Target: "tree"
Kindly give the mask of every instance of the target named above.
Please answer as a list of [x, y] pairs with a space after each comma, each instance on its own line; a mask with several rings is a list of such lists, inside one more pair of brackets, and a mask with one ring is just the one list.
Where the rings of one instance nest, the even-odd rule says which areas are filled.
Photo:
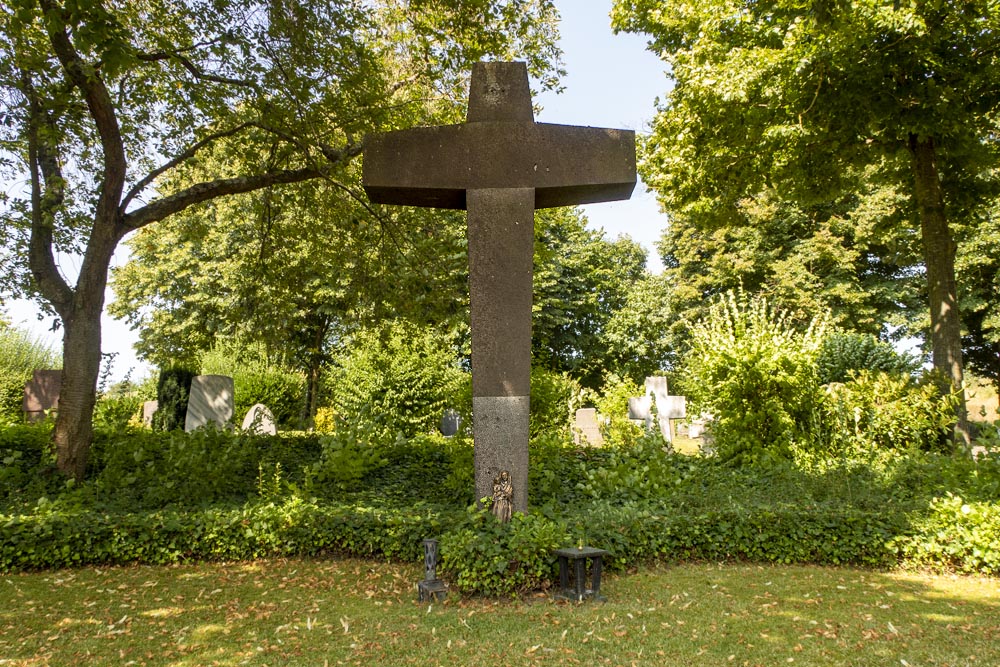
[[[961, 326], [954, 266], [956, 243], [951, 222], [966, 220], [983, 203], [996, 158], [995, 113], [1000, 103], [1000, 8], [988, 0], [953, 3], [912, 0], [893, 3], [869, 0], [848, 3], [820, 2], [712, 0], [679, 1], [617, 0], [612, 14], [615, 28], [652, 35], [651, 48], [669, 61], [676, 85], [661, 108], [643, 152], [642, 172], [670, 212], [695, 216], [713, 209], [732, 210], [738, 201], [771, 186], [783, 197], [802, 203], [832, 200], [830, 195], [851, 190], [864, 167], [874, 167], [881, 182], [896, 185], [908, 194], [909, 225], [899, 227], [896, 234], [919, 236], [930, 314], [930, 339], [934, 365], [955, 387], [962, 384]], [[957, 435], [967, 442], [964, 405], [957, 410]]]
[[607, 326], [614, 314], [625, 306], [634, 287], [645, 275], [645, 252], [639, 244], [625, 237], [608, 242], [601, 231], [588, 230], [578, 208], [543, 209], [536, 215], [532, 341], [533, 362], [546, 368], [567, 372], [587, 387], [600, 388], [610, 363], [605, 338]]
[[190, 364], [224, 338], [260, 341], [273, 363], [302, 371], [308, 379], [305, 420], [314, 416], [323, 369], [331, 362], [338, 341], [359, 328], [376, 326], [379, 321], [404, 316], [415, 322], [434, 322], [447, 329], [466, 293], [462, 216], [419, 209], [374, 212], [345, 193], [318, 180], [276, 189], [270, 188], [193, 207], [178, 215], [173, 225], [148, 227], [129, 240], [130, 262], [112, 273], [116, 299], [108, 306], [111, 314], [127, 318], [140, 333], [138, 348], [140, 356], [161, 366], [182, 362]]
[[704, 317], [713, 297], [734, 289], [761, 295], [802, 323], [819, 313], [829, 312], [832, 323], [882, 337], [915, 335], [925, 320], [918, 316], [921, 293], [913, 278], [919, 275], [919, 251], [910, 240], [886, 236], [905, 196], [888, 187], [871, 187], [867, 193], [850, 193], [836, 201], [806, 206], [779, 197], [772, 189], [738, 201], [731, 217], [721, 220], [707, 213], [700, 216], [674, 215], [658, 246], [672, 287], [669, 293], [670, 308], [678, 315], [671, 321], [672, 337], [682, 350], [686, 345], [690, 325]]
[[[92, 437], [92, 416], [100, 358], [100, 320], [111, 257], [124, 236], [208, 200], [322, 177], [335, 184], [361, 152], [363, 133], [412, 122], [427, 107], [450, 108], [469, 65], [485, 56], [504, 58], [521, 53], [544, 82], [552, 83], [556, 13], [549, 0], [429, 0], [425, 2], [341, 0], [204, 0], [101, 3], [52, 0], [13, 0], [0, 19], [0, 77], [3, 99], [2, 152], [8, 177], [28, 183], [27, 192], [8, 201], [2, 224], [6, 265], [12, 266], [19, 289], [39, 295], [58, 316], [63, 329], [63, 381], [54, 439], [60, 471], [82, 478]], [[198, 162], [202, 154], [221, 140], [231, 140], [242, 157], [208, 178], [175, 191], [159, 189], [166, 176]], [[78, 277], [65, 276], [56, 252], [78, 253], [81, 257]]]

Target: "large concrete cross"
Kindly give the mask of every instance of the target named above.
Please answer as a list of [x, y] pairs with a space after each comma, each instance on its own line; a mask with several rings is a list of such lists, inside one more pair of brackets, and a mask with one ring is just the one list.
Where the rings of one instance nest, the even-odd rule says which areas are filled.
[[362, 180], [370, 200], [380, 203], [467, 210], [470, 278], [475, 482], [477, 499], [492, 495], [494, 480], [506, 470], [512, 478], [514, 511], [527, 512], [533, 238], [533, 209], [630, 198], [636, 181], [634, 132], [622, 130], [535, 123], [525, 63], [477, 63], [473, 70], [466, 124], [417, 128], [366, 137]]

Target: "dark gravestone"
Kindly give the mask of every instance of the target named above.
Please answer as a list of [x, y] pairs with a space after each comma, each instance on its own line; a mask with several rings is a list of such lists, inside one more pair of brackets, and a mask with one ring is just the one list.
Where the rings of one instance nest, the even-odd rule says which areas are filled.
[[43, 419], [48, 410], [58, 409], [59, 396], [61, 387], [62, 370], [34, 370], [31, 380], [25, 383], [22, 406], [27, 421], [34, 422]]
[[459, 125], [417, 128], [366, 137], [363, 184], [372, 202], [467, 210], [472, 338], [473, 414], [476, 498], [489, 496], [500, 473], [507, 470], [512, 478], [514, 511], [527, 512], [528, 446], [533, 240], [533, 210], [539, 208], [628, 199], [636, 183], [634, 132], [621, 130], [534, 123], [525, 63], [478, 63], [473, 69], [467, 122]]

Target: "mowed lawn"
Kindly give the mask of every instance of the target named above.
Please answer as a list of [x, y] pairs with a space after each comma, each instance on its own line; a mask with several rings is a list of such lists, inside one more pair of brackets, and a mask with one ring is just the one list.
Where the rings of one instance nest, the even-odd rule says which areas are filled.
[[446, 665], [725, 665], [988, 666], [1000, 664], [1000, 579], [798, 566], [708, 565], [659, 566], [605, 579], [606, 603], [569, 604], [539, 593], [516, 601], [451, 596], [444, 604], [418, 604], [414, 597], [421, 566], [351, 560], [287, 560], [246, 563], [70, 570], [0, 576], [0, 665]]

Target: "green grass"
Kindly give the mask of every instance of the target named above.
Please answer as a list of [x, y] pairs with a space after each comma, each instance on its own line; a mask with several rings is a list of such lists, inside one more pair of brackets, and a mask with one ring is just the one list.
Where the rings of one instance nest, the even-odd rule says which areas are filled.
[[521, 600], [498, 601], [452, 595], [445, 604], [416, 604], [414, 590], [420, 567], [349, 559], [322, 561], [293, 560], [246, 563], [49, 571], [0, 577], [0, 665], [225, 665], [646, 665], [943, 666], [992, 665], [1000, 663], [1000, 579], [794, 566], [708, 565], [645, 568], [629, 575], [607, 577], [602, 588], [608, 603], [579, 605], [555, 602], [545, 593]]

